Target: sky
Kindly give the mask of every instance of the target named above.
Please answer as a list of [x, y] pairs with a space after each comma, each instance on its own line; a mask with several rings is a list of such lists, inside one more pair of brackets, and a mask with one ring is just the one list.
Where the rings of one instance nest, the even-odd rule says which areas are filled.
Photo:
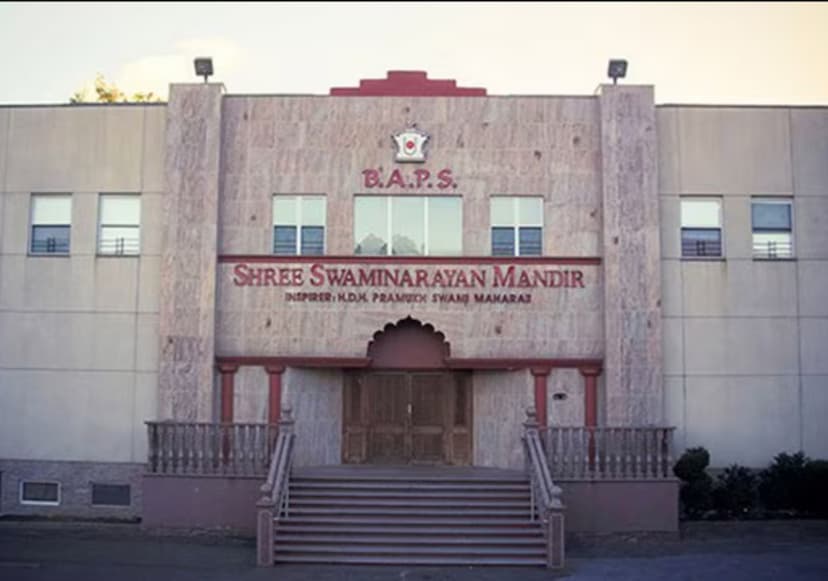
[[151, 91], [165, 96], [170, 82], [194, 82], [193, 57], [212, 56], [216, 72], [212, 80], [224, 83], [228, 93], [326, 94], [332, 86], [356, 86], [360, 78], [383, 78], [388, 70], [426, 70], [431, 78], [454, 78], [463, 86], [485, 87], [490, 94], [592, 94], [605, 79], [608, 58], [626, 58], [630, 63], [625, 83], [655, 85], [657, 103], [765, 104], [828, 105], [828, 3], [448, 3], [444, 2], [350, 3], [22, 3], [0, 3], [0, 103], [65, 103], [74, 92], [92, 85], [97, 72], [127, 91]]

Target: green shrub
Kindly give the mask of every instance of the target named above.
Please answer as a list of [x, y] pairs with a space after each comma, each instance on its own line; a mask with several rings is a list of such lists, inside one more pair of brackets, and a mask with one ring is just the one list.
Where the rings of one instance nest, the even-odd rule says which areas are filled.
[[757, 478], [748, 468], [735, 464], [725, 469], [718, 477], [713, 490], [713, 503], [715, 508], [720, 515], [726, 517], [737, 517], [745, 515], [755, 508], [757, 497]]
[[712, 508], [712, 500], [713, 482], [706, 470], [710, 460], [709, 452], [702, 447], [688, 449], [679, 459], [673, 469], [675, 475], [682, 480], [680, 491], [680, 498], [682, 513], [688, 518], [693, 519], [701, 517]]
[[795, 454], [782, 453], [776, 456], [772, 464], [760, 473], [758, 490], [761, 501], [764, 507], [770, 510], [801, 510], [805, 509], [804, 503], [805, 466], [808, 460], [801, 451]]
[[683, 481], [691, 481], [700, 477], [704, 474], [710, 462], [710, 456], [708, 451], [704, 447], [689, 448], [685, 451], [676, 463], [673, 469], [675, 475]]
[[828, 518], [828, 461], [824, 460], [811, 460], [806, 463], [803, 472], [802, 495], [801, 507], [808, 514], [822, 518]]
[[713, 479], [705, 473], [700, 476], [692, 480], [681, 483], [680, 492], [680, 501], [682, 512], [687, 519], [699, 519], [712, 509], [713, 503]]

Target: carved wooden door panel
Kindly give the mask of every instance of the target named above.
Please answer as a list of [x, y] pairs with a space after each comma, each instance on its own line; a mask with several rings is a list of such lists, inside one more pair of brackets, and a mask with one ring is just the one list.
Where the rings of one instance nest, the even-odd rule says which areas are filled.
[[346, 380], [343, 393], [343, 430], [342, 457], [344, 463], [364, 463], [367, 458], [367, 447], [368, 431], [365, 422], [363, 385], [366, 377], [360, 374], [346, 374]]
[[368, 430], [367, 461], [374, 463], [407, 463], [410, 457], [409, 413], [410, 393], [410, 376], [402, 373], [368, 374], [363, 388], [366, 408], [366, 422]]
[[451, 414], [449, 426], [449, 452], [450, 462], [455, 465], [471, 465], [473, 461], [472, 452], [473, 431], [472, 394], [472, 379], [470, 374], [462, 373], [451, 374], [446, 390], [451, 394]]
[[350, 463], [405, 464], [409, 463], [471, 465], [472, 461], [472, 405], [470, 376], [460, 373], [388, 373], [349, 374], [343, 395], [343, 462]]
[[409, 460], [413, 463], [443, 463], [448, 460], [447, 449], [447, 423], [450, 410], [449, 394], [446, 388], [446, 374], [411, 374], [410, 378], [411, 388], [410, 423], [411, 455]]

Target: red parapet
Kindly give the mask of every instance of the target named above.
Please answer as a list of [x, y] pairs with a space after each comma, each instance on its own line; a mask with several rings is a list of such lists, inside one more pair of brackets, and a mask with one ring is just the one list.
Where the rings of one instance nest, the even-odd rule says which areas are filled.
[[478, 88], [458, 87], [455, 80], [429, 79], [425, 71], [388, 71], [386, 79], [364, 79], [360, 81], [359, 87], [336, 87], [330, 89], [330, 96], [369, 96], [436, 97], [440, 96], [461, 97], [478, 97], [487, 95], [486, 89]]

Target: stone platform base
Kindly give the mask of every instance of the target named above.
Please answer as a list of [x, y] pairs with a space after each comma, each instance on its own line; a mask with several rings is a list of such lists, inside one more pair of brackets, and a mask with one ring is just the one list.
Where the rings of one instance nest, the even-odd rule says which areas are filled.
[[260, 488], [265, 479], [261, 477], [235, 477], [150, 475], [146, 474], [143, 479], [143, 527], [150, 529], [220, 529], [239, 534], [256, 535], [256, 504], [261, 496]]
[[571, 481], [555, 481], [563, 489], [562, 498], [565, 508], [567, 532], [602, 533], [627, 532], [677, 532], [679, 525], [679, 481], [675, 479], [656, 480]]
[[[63, 461], [17, 460], [0, 459], [0, 515], [77, 518], [84, 519], [117, 519], [130, 520], [140, 518], [142, 511], [142, 476], [145, 469], [145, 464]], [[21, 481], [42, 481], [59, 483], [60, 501], [58, 505], [21, 504], [20, 491]], [[105, 506], [92, 504], [92, 483], [101, 484], [130, 485], [129, 506]]]

